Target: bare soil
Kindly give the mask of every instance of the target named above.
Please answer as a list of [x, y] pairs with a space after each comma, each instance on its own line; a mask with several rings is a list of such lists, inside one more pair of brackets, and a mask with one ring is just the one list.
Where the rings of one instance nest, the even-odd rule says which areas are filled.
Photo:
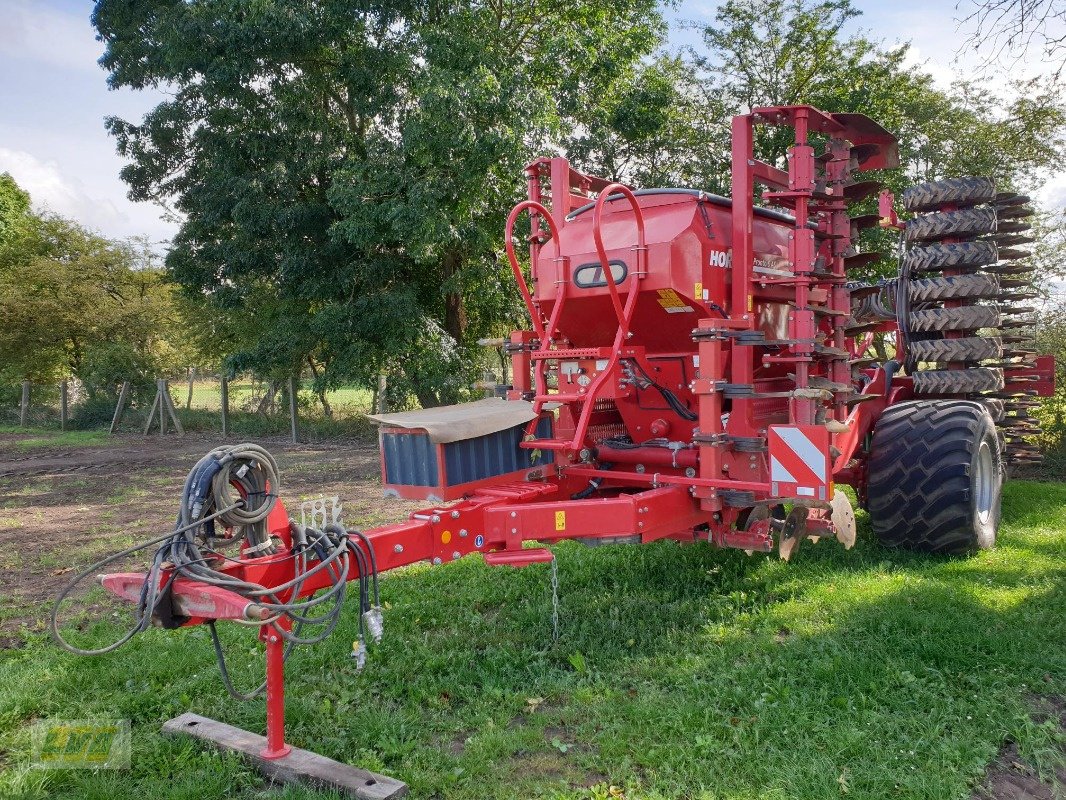
[[[76, 447], [21, 447], [20, 443], [36, 436], [0, 433], [0, 648], [20, 645], [19, 630], [42, 630], [44, 606], [76, 573], [109, 554], [164, 533], [173, 525], [179, 494], [187, 472], [201, 456], [220, 443], [216, 436], [165, 437], [117, 436], [112, 444]], [[307, 445], [269, 439], [259, 440], [278, 460], [284, 501], [292, 514], [298, 517], [300, 501], [337, 495], [345, 507], [345, 523], [359, 528], [399, 520], [421, 504], [382, 498], [377, 442], [350, 442]], [[150, 557], [147, 551], [125, 565], [113, 564], [106, 570], [134, 569]]]
[[[1009, 741], [1004, 744], [995, 760], [988, 766], [984, 781], [973, 795], [972, 800], [1063, 800], [1066, 794], [1066, 766], [1060, 765], [1056, 772], [1054, 781], [1042, 779], [1028, 762], [1022, 758], [1015, 743]], [[1050, 696], [1034, 696], [1029, 698], [1034, 710], [1034, 719], [1038, 724], [1049, 720], [1057, 723], [1061, 732], [1066, 736], [1066, 697]], [[1062, 758], [1066, 762], [1066, 752]]]

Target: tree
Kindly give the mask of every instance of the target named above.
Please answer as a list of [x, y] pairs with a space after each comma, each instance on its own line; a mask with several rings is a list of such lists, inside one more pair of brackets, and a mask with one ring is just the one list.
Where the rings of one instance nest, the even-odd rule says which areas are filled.
[[960, 22], [972, 29], [966, 44], [979, 53], [984, 53], [987, 67], [1003, 61], [1016, 63], [1036, 49], [1041, 50], [1044, 60], [1052, 66], [1054, 78], [1058, 78], [1066, 64], [1066, 4], [1059, 0], [974, 0], [964, 5], [969, 11]]
[[576, 167], [587, 173], [642, 187], [696, 187], [728, 194], [729, 154], [729, 116], [722, 100], [691, 64], [681, 58], [662, 55], [612, 84], [610, 93], [585, 112], [567, 144], [567, 154]]
[[9, 173], [0, 173], [0, 264], [6, 258], [5, 253], [6, 249], [20, 238], [23, 229], [29, 220], [30, 212], [30, 199], [28, 193], [20, 188]]
[[0, 384], [8, 385], [23, 380], [51, 382], [73, 375], [83, 380], [90, 394], [110, 394], [115, 384], [127, 379], [149, 383], [162, 371], [189, 364], [190, 347], [183, 333], [186, 323], [174, 304], [175, 287], [158, 268], [153, 267], [150, 248], [142, 241], [113, 242], [87, 230], [76, 223], [53, 214], [37, 214], [31, 209], [29, 196], [7, 176], [0, 176]]
[[[707, 82], [717, 87], [722, 104], [730, 115], [769, 105], [809, 104], [831, 112], [865, 113], [898, 136], [901, 168], [876, 175], [897, 193], [911, 183], [956, 175], [989, 175], [1003, 191], [1032, 189], [1044, 170], [1058, 166], [1066, 155], [1066, 104], [1052, 81], [1032, 80], [1017, 84], [1010, 98], [968, 82], [958, 82], [947, 93], [936, 86], [929, 74], [906, 64], [908, 45], [886, 47], [860, 34], [844, 34], [845, 25], [860, 15], [849, 0], [728, 0], [718, 8], [715, 22], [703, 30], [706, 53], [696, 57]], [[763, 126], [757, 127], [756, 154], [769, 161], [780, 156], [791, 142], [791, 131]], [[881, 231], [870, 231], [873, 249], [889, 250], [890, 246]], [[886, 260], [869, 275], [894, 272], [894, 265]]]
[[100, 0], [92, 18], [107, 49], [102, 61], [113, 87], [167, 86], [174, 93], [137, 124], [113, 118], [108, 123], [121, 153], [132, 160], [123, 173], [134, 199], [170, 199], [186, 217], [166, 264], [187, 291], [205, 296], [223, 313], [239, 313], [256, 320], [256, 335], [236, 360], [262, 369], [295, 372], [310, 354], [323, 369], [323, 383], [371, 379], [391, 367], [425, 406], [456, 399], [469, 381], [474, 341], [517, 311], [516, 294], [499, 259], [503, 219], [523, 189], [522, 165], [560, 139], [567, 120], [592, 105], [656, 46], [663, 29], [653, 0], [560, 3], [458, 0], [452, 4], [273, 0], [236, 4], [223, 0]]

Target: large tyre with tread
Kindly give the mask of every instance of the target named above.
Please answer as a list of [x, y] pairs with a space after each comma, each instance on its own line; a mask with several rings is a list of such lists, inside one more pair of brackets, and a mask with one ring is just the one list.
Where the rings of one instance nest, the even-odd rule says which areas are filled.
[[904, 230], [904, 239], [909, 242], [935, 241], [951, 237], [966, 238], [997, 232], [997, 222], [995, 210], [985, 207], [948, 211], [926, 214], [908, 221]]
[[973, 330], [998, 327], [1002, 321], [999, 312], [994, 306], [961, 306], [954, 308], [931, 308], [912, 312], [909, 317], [910, 329], [915, 332]]
[[902, 195], [902, 202], [905, 209], [914, 212], [921, 212], [937, 210], [943, 205], [953, 205], [957, 207], [964, 207], [993, 201], [997, 197], [994, 182], [988, 177], [957, 177], [914, 185], [906, 189]]
[[912, 303], [922, 303], [947, 300], [996, 298], [1001, 292], [999, 282], [995, 275], [983, 273], [926, 278], [910, 281], [908, 286]]
[[912, 374], [914, 389], [917, 394], [934, 395], [967, 395], [980, 392], [999, 391], [1004, 388], [1004, 374], [1002, 368], [986, 367], [973, 367], [973, 368], [950, 370], [920, 370]]
[[947, 269], [964, 269], [981, 267], [998, 261], [998, 252], [995, 243], [983, 240], [970, 242], [942, 243], [911, 247], [904, 256], [905, 267], [913, 271], [927, 271]]
[[1002, 340], [998, 337], [966, 337], [957, 339], [935, 339], [912, 341], [910, 345], [910, 353], [917, 362], [975, 362], [1003, 357]]
[[1000, 516], [1001, 491], [1004, 473], [1000, 444], [994, 423], [987, 409], [975, 401], [929, 400], [901, 403], [888, 408], [877, 423], [872, 441], [868, 473], [868, 506], [875, 534], [885, 545], [942, 553], [964, 553], [991, 547], [995, 542]]

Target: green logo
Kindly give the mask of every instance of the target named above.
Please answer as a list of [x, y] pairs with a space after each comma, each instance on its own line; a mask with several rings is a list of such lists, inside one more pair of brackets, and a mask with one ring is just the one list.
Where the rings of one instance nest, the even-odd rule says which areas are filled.
[[95, 768], [111, 769], [128, 767], [130, 760], [130, 729], [128, 720], [72, 721], [45, 720], [37, 723], [33, 729], [34, 765], [44, 768]]

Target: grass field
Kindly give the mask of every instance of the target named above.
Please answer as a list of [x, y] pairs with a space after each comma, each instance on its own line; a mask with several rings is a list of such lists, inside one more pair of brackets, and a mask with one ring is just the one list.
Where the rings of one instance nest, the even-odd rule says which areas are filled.
[[[847, 553], [833, 543], [805, 544], [794, 562], [666, 542], [642, 547], [558, 547], [562, 636], [552, 642], [547, 567], [491, 569], [475, 557], [442, 567], [411, 568], [383, 580], [387, 635], [359, 674], [348, 655], [356, 626], [351, 618], [325, 643], [298, 651], [289, 662], [288, 735], [294, 744], [403, 779], [415, 798], [647, 799], [968, 798], [1005, 741], [1047, 780], [1062, 766], [1063, 735], [1056, 720], [1039, 714], [1041, 699], [1066, 696], [1066, 484], [1009, 483], [999, 548], [968, 559], [935, 558], [884, 549], [873, 541], [863, 516], [857, 548]], [[148, 631], [114, 655], [84, 660], [59, 652], [43, 634], [31, 633], [25, 646], [0, 653], [0, 798], [327, 798], [309, 789], [272, 789], [240, 762], [158, 734], [161, 722], [189, 709], [258, 732], [264, 725], [264, 703], [230, 701], [219, 682], [207, 630]], [[28, 724], [35, 719], [96, 717], [132, 719], [133, 757], [130, 771], [44, 771], [30, 768]], [[262, 657], [251, 631], [231, 625], [223, 629], [233, 667], [245, 687], [259, 680]], [[103, 643], [117, 628], [101, 623], [87, 633]]]

